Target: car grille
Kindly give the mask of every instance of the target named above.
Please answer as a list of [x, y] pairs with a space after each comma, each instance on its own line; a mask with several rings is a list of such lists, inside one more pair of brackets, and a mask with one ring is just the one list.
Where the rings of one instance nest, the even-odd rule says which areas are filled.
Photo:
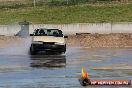
[[54, 45], [56, 43], [52, 42], [43, 42], [44, 45]]

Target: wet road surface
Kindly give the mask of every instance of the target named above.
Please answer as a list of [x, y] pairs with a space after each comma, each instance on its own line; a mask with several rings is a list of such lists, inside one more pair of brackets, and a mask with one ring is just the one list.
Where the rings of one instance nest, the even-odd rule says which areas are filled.
[[[30, 42], [25, 41], [22, 45], [14, 45], [13, 47], [1, 48], [0, 51], [0, 88], [83, 88], [79, 85], [78, 79], [80, 75], [82, 65], [85, 69], [85, 70], [89, 72], [89, 75], [90, 79], [128, 79], [132, 80], [132, 48], [97, 48], [89, 49], [73, 46], [69, 46], [68, 45], [66, 54], [60, 55], [40, 55], [32, 56], [28, 54], [29, 46], [30, 46]], [[131, 88], [132, 86], [123, 86], [125, 87], [117, 86], [108, 86], [106, 87], [108, 88]], [[85, 88], [107, 88], [105, 87], [101, 86], [102, 87], [96, 86], [88, 86]]]

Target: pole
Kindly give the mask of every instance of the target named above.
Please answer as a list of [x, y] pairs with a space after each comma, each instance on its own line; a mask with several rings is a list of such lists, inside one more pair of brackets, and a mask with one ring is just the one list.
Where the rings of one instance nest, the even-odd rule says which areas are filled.
[[67, 6], [69, 4], [69, 0], [67, 0]]
[[34, 4], [34, 8], [36, 5], [36, 0], [34, 0], [34, 3], [33, 1]]

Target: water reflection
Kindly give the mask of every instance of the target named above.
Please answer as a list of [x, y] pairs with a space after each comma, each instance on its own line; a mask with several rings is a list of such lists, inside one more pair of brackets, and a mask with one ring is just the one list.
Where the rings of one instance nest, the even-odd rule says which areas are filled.
[[31, 59], [32, 61], [30, 65], [32, 67], [65, 67], [66, 65], [66, 56], [64, 55], [34, 55], [36, 56], [31, 56]]

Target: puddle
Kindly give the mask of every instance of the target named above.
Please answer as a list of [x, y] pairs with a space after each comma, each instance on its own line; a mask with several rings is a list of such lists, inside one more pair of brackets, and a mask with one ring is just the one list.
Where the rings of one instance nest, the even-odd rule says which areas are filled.
[[[26, 39], [24, 39], [22, 44], [16, 45], [14, 45], [10, 47], [0, 49], [0, 88], [54, 88], [79, 88], [81, 87], [78, 81], [78, 77], [80, 76], [82, 65], [85, 69], [85, 70], [89, 72], [89, 77], [92, 79], [131, 79], [132, 81], [132, 71], [131, 67], [132, 57], [132, 49], [128, 48], [115, 48], [117, 49], [109, 48], [100, 48], [86, 49], [79, 47], [75, 46], [67, 46], [67, 50], [66, 54], [60, 55], [38, 55], [32, 56], [28, 54], [30, 43], [30, 38]], [[110, 86], [106, 88], [131, 88], [132, 86], [128, 87], [127, 87]], [[105, 88], [107, 87], [91, 86], [87, 88]]]
[[42, 55], [40, 56], [31, 56], [31, 59], [32, 61], [30, 65], [32, 67], [49, 67], [47, 68], [54, 67], [65, 67], [66, 65], [66, 57], [65, 56], [61, 56], [60, 54], [60, 56], [50, 55]]

